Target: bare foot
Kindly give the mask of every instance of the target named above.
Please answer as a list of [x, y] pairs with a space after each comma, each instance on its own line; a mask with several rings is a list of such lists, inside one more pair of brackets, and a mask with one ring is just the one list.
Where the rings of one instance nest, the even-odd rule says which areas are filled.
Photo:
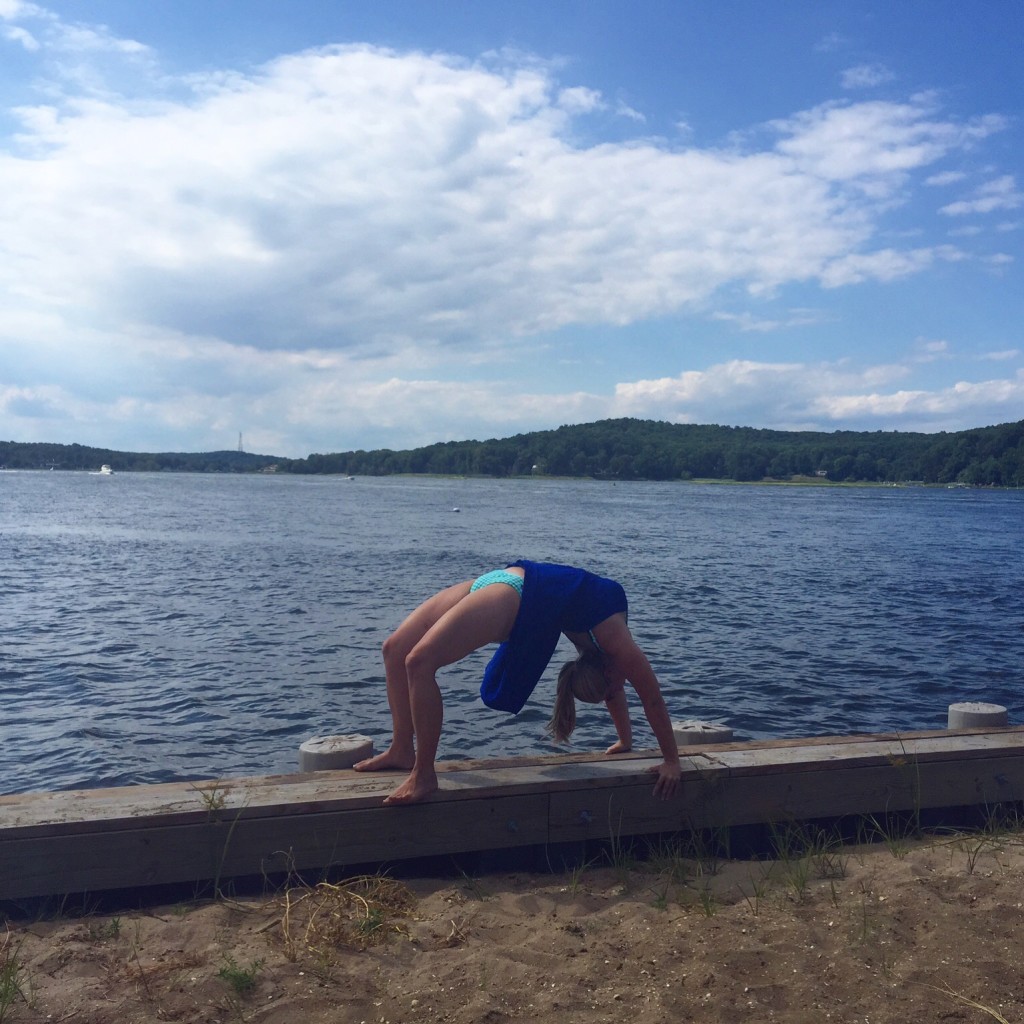
[[439, 789], [436, 773], [431, 771], [427, 773], [411, 773], [409, 777], [384, 800], [384, 805], [397, 805], [417, 802], [421, 801], [431, 794]]
[[405, 754], [390, 748], [388, 750], [372, 757], [361, 761], [353, 765], [353, 769], [357, 771], [368, 772], [390, 770], [411, 770], [415, 762], [415, 755], [411, 752]]

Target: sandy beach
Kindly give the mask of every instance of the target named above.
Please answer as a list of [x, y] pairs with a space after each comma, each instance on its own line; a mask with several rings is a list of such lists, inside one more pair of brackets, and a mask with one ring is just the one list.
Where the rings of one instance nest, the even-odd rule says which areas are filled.
[[664, 849], [641, 863], [622, 856], [564, 874], [509, 874], [399, 881], [375, 875], [288, 889], [258, 898], [208, 900], [68, 919], [7, 921], [0, 931], [0, 1021], [114, 1024], [149, 1021], [228, 1022], [444, 1022], [474, 1024], [630, 1021], [640, 1024], [691, 1021], [879, 1022], [1024, 1020], [1024, 982], [1019, 943], [1024, 916], [1024, 833], [989, 831], [816, 848], [769, 861], [725, 860]]

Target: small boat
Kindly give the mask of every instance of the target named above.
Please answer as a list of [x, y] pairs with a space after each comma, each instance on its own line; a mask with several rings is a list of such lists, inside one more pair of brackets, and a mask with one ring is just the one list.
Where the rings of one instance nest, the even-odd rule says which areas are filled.
[[113, 475], [113, 470], [109, 464], [103, 464], [99, 470], [98, 475]]

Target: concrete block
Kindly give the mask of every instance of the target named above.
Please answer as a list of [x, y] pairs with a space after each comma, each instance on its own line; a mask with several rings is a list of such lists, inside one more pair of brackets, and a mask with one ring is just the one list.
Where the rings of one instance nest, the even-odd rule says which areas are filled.
[[356, 734], [314, 737], [301, 744], [299, 752], [299, 768], [301, 772], [306, 772], [349, 768], [358, 762], [373, 755], [373, 742], [371, 738]]
[[686, 721], [673, 721], [672, 725], [677, 746], [688, 746], [700, 744], [727, 742], [733, 738], [733, 729], [721, 724], [688, 720]]
[[949, 705], [948, 710], [948, 729], [992, 727], [1006, 726], [1008, 722], [1008, 712], [1006, 707], [1000, 705], [980, 702], [966, 702]]

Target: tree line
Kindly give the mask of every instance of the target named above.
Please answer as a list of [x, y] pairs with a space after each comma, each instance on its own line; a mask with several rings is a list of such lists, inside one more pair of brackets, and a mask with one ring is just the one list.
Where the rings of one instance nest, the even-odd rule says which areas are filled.
[[350, 475], [441, 474], [497, 476], [547, 475], [622, 480], [724, 479], [746, 481], [822, 478], [837, 482], [909, 482], [1016, 487], [1024, 486], [1024, 421], [951, 433], [781, 431], [730, 426], [674, 424], [626, 418], [567, 426], [494, 440], [446, 442], [401, 452], [386, 449], [314, 455], [280, 464], [283, 471], [298, 473], [337, 473]]
[[139, 471], [216, 472], [255, 472], [282, 461], [273, 457], [234, 451], [221, 451], [205, 453], [131, 453], [74, 444], [68, 445], [49, 443], [21, 442], [0, 442], [0, 469], [84, 470], [95, 471], [106, 463], [116, 472]]
[[313, 455], [294, 460], [234, 451], [203, 453], [128, 453], [77, 445], [0, 442], [0, 468], [94, 470], [105, 463], [117, 471], [250, 472], [274, 470], [287, 473], [362, 475], [423, 474], [507, 477], [541, 475], [619, 480], [670, 480], [715, 479], [747, 481], [817, 478], [838, 482], [953, 484], [1011, 487], [1024, 487], [1024, 421], [949, 433], [780, 431], [742, 427], [678, 424], [627, 418], [567, 426], [500, 439], [444, 442], [408, 450], [377, 449]]

